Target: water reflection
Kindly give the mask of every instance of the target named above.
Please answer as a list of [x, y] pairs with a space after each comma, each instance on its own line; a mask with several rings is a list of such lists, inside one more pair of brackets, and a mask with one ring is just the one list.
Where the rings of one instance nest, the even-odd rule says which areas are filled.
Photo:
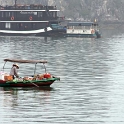
[[51, 87], [46, 87], [34, 88], [36, 87], [30, 88], [19, 88], [9, 87], [7, 88], [1, 88], [1, 93], [2, 93], [4, 98], [3, 101], [4, 106], [8, 106], [13, 107], [20, 106], [18, 105], [23, 104], [27, 105], [25, 104], [29, 103], [29, 101], [33, 102], [34, 100], [34, 103], [36, 99], [37, 100], [44, 104], [46, 103], [50, 96], [50, 92], [55, 90]]
[[34, 87], [18, 87], [20, 88], [12, 87], [4, 87], [0, 89], [5, 93], [13, 91], [12, 95], [17, 95], [17, 94], [20, 90], [25, 91], [37, 91], [35, 92], [44, 91], [45, 92], [54, 90], [54, 88], [50, 87], [38, 87], [40, 88]]
[[[45, 89], [32, 88], [26, 89], [4, 88], [0, 90], [1, 95], [0, 98], [0, 104], [1, 118], [4, 120], [0, 120], [1, 123], [13, 123], [17, 124], [22, 123], [28, 124], [31, 123], [60, 124], [66, 123], [67, 124], [103, 124], [101, 123], [110, 124], [123, 124], [124, 120], [123, 114], [124, 100], [123, 101], [124, 92], [123, 91], [124, 87], [123, 83], [124, 79], [124, 62], [123, 58], [124, 52], [124, 35], [117, 34], [115, 38], [113, 36], [116, 32], [113, 33], [105, 30], [107, 32], [104, 32], [106, 37], [99, 39], [87, 39], [75, 38], [47, 39], [47, 41], [42, 38], [23, 38], [21, 37], [17, 39], [12, 37], [8, 43], [5, 41], [0, 42], [1, 46], [0, 47], [3, 51], [0, 53], [1, 57], [1, 64], [3, 58], [17, 56], [18, 54], [21, 58], [28, 59], [32, 59], [42, 58], [48, 60], [47, 70], [60, 77], [60, 82], [56, 82], [51, 86], [55, 88]], [[29, 73], [26, 66], [22, 66], [23, 72], [20, 68], [21, 73]], [[31, 71], [32, 71], [32, 68], [27, 68]]]

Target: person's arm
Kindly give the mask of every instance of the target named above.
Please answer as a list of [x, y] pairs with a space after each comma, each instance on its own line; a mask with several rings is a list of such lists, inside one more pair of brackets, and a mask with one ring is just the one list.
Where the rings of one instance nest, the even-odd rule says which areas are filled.
[[18, 79], [19, 76], [17, 72], [17, 70], [18, 69], [14, 68], [14, 74]]

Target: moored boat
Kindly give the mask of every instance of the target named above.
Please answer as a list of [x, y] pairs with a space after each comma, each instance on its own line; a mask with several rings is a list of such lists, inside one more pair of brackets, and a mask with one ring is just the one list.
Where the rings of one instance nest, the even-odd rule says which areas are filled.
[[93, 22], [75, 22], [69, 21], [71, 22], [68, 22], [65, 36], [68, 37], [78, 37], [93, 38], [100, 38], [101, 36], [101, 35], [98, 28], [98, 24]]
[[[5, 63], [4, 62], [3, 70], [1, 74], [0, 81], [0, 87], [40, 87], [49, 86], [55, 81], [60, 80], [60, 78], [53, 76], [50, 74], [46, 72], [45, 62], [46, 63], [48, 62], [44, 60], [22, 60], [4, 59]], [[27, 77], [22, 77], [14, 79], [12, 79], [12, 78], [9, 74], [5, 73], [4, 74], [4, 70], [6, 62], [22, 63], [27, 64], [25, 63], [35, 64], [34, 75], [29, 77], [25, 76]], [[42, 63], [44, 65], [45, 73], [43, 74], [35, 74], [36, 72], [36, 66], [38, 63]]]
[[15, 0], [15, 5], [9, 6], [11, 5], [2, 6], [1, 4], [0, 9], [0, 35], [5, 36], [45, 36], [53, 36], [61, 34], [64, 31], [62, 30], [54, 30], [51, 25], [54, 24], [58, 24], [63, 21], [64, 21], [64, 17], [60, 17], [56, 14], [61, 10], [58, 10], [56, 6], [52, 6], [39, 4], [38, 5], [34, 4], [27, 5], [17, 4], [17, 0]]

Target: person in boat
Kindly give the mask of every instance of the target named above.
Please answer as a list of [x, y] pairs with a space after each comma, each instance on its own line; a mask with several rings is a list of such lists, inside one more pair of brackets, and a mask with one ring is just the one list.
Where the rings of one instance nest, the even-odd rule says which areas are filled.
[[10, 75], [14, 78], [12, 79], [16, 78], [14, 77], [19, 78], [18, 71], [17, 69], [19, 69], [19, 66], [17, 64], [13, 64], [12, 69], [11, 67]]

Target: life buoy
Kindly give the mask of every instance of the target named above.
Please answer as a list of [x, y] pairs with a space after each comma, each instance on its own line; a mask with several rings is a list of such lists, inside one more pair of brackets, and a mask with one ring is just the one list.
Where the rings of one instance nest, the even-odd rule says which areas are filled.
[[13, 17], [12, 15], [11, 20], [14, 20], [14, 16]]
[[31, 15], [29, 18], [29, 20], [32, 20], [33, 19]]
[[91, 33], [94, 34], [95, 32], [94, 28], [93, 30], [92, 28]]

